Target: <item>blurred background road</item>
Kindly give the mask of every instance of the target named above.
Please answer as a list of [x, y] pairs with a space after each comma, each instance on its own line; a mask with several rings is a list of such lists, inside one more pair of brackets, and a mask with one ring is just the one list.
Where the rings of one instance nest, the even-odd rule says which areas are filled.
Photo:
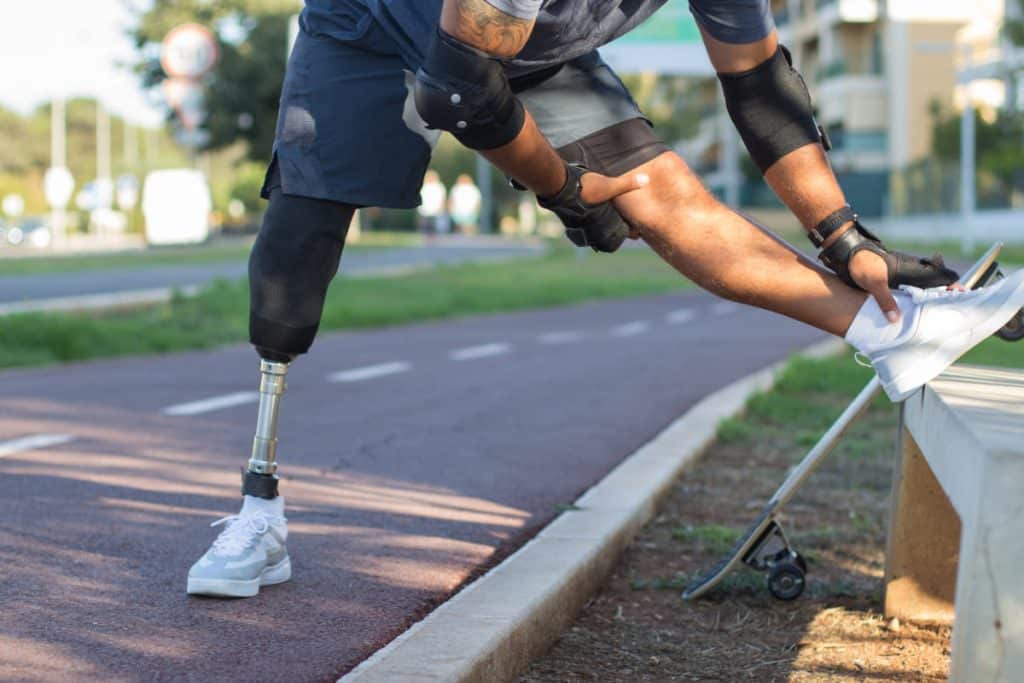
[[[7, 310], [29, 310], [46, 306], [46, 300], [76, 298], [102, 294], [128, 294], [159, 289], [196, 289], [218, 279], [235, 280], [246, 277], [248, 240], [235, 242], [210, 248], [197, 248], [181, 253], [179, 264], [174, 263], [173, 253], [139, 254], [134, 262], [124, 254], [114, 262], [100, 268], [91, 264], [89, 269], [76, 272], [62, 272], [60, 260], [53, 260], [45, 272], [32, 272], [4, 276], [5, 265], [13, 269], [27, 264], [0, 261], [0, 305], [8, 303]], [[540, 242], [523, 240], [513, 241], [471, 236], [435, 237], [429, 244], [367, 247], [352, 245], [343, 253], [341, 271], [346, 276], [398, 274], [424, 268], [470, 262], [493, 262], [542, 253], [545, 247]], [[146, 264], [148, 256], [159, 257], [156, 264]], [[74, 309], [76, 300], [63, 302]], [[9, 304], [27, 304], [18, 307]]]

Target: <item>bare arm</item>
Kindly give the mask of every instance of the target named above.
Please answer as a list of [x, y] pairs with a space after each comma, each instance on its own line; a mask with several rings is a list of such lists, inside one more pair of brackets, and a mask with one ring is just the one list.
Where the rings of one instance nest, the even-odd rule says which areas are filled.
[[[780, 159], [765, 172], [765, 180], [798, 219], [806, 230], [811, 230], [826, 217], [846, 203], [845, 196], [828, 162], [824, 149], [820, 143], [813, 143], [793, 151]], [[776, 51], [778, 44], [777, 32], [773, 31], [764, 40], [749, 44], [737, 45], [722, 42], [703, 32], [703, 39], [715, 70], [719, 73], [735, 73], [750, 70], [770, 58]], [[835, 234], [830, 242], [840, 236], [841, 231]]]
[[[523, 49], [533, 29], [534, 21], [520, 18], [500, 11], [484, 0], [444, 0], [441, 18], [441, 28], [459, 41], [501, 59], [511, 59]], [[508, 175], [542, 197], [556, 195], [566, 183], [565, 164], [540, 131], [531, 115], [527, 110], [523, 129], [513, 141], [501, 147], [479, 152], [486, 158]], [[588, 202], [597, 203], [607, 201], [622, 193], [636, 188], [643, 182], [633, 178], [609, 179], [595, 173], [585, 175], [583, 196]]]
[[[847, 203], [845, 196], [832, 170], [821, 142], [814, 142], [795, 149], [779, 159], [765, 171], [765, 180], [776, 194], [800, 221], [805, 230], [811, 230], [832, 213]], [[702, 30], [702, 37], [715, 70], [719, 73], [737, 73], [750, 70], [769, 59], [778, 49], [778, 35], [774, 30], [763, 40], [747, 44], [731, 44], [719, 41]], [[861, 251], [854, 255], [849, 267], [851, 275], [860, 286], [873, 295], [892, 321], [899, 317], [899, 309], [888, 287], [888, 267], [881, 257], [866, 251]], [[823, 246], [828, 247], [854, 225], [849, 222], [833, 234]]]
[[445, 0], [442, 10], [441, 26], [444, 31], [464, 42], [501, 59], [508, 59], [516, 56], [524, 47], [533, 29], [534, 20], [527, 20], [504, 13], [483, 0]]
[[[445, 0], [441, 17], [441, 28], [460, 41], [502, 59], [507, 59], [519, 54], [532, 32], [534, 22], [507, 14], [495, 8], [483, 0]], [[544, 196], [556, 194], [562, 187], [566, 178], [563, 162], [537, 127], [531, 115], [527, 111], [525, 125], [520, 133], [511, 143], [495, 149], [482, 151], [483, 155], [503, 171], [539, 195]]]

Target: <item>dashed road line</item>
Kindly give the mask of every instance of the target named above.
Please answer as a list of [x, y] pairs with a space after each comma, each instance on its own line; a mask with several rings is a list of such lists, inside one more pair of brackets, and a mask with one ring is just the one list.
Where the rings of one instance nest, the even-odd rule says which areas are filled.
[[637, 336], [647, 332], [651, 327], [649, 323], [644, 321], [634, 321], [614, 328], [611, 332], [611, 336], [620, 338]]
[[541, 344], [550, 345], [567, 344], [582, 340], [587, 336], [584, 332], [576, 331], [557, 331], [555, 332], [545, 333], [538, 336], [538, 340]]
[[74, 440], [74, 436], [59, 434], [39, 434], [19, 438], [3, 442], [0, 442], [0, 457], [4, 457], [27, 451], [40, 449], [67, 443]]
[[501, 355], [509, 353], [512, 349], [511, 345], [504, 343], [493, 343], [454, 350], [449, 353], [449, 359], [456, 361], [465, 361]]
[[713, 305], [711, 310], [714, 315], [728, 315], [738, 311], [740, 307], [738, 304], [731, 302], [720, 302]]
[[697, 314], [693, 309], [680, 309], [671, 312], [666, 315], [666, 322], [673, 325], [682, 324], [689, 322], [695, 318]]
[[246, 391], [233, 393], [192, 402], [173, 405], [165, 408], [161, 411], [164, 415], [173, 416], [192, 416], [255, 402], [259, 402], [259, 393], [254, 391]]
[[327, 381], [347, 383], [364, 381], [401, 373], [408, 371], [413, 367], [410, 363], [402, 361], [386, 363], [357, 368], [336, 372], [328, 376]]

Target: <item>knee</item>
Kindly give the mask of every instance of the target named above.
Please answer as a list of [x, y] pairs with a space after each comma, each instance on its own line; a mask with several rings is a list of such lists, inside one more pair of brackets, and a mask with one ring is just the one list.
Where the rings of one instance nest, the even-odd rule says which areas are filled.
[[668, 232], [685, 228], [691, 230], [700, 228], [721, 205], [677, 154], [668, 151], [636, 170], [649, 175], [650, 183], [644, 188], [619, 197], [616, 201], [617, 207], [625, 219], [645, 236], [658, 238]]
[[282, 360], [307, 352], [317, 332], [328, 287], [337, 271], [348, 226], [354, 212], [354, 206], [286, 195], [276, 190], [272, 193], [261, 229], [249, 257], [250, 317], [250, 339], [263, 357], [269, 360]]

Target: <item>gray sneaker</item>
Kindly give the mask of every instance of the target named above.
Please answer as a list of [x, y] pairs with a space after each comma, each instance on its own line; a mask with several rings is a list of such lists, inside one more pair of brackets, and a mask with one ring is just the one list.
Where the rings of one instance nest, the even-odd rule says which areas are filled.
[[291, 578], [291, 566], [286, 547], [287, 529], [283, 498], [278, 497], [269, 511], [266, 505], [259, 506], [250, 505], [248, 499], [239, 514], [219, 519], [210, 526], [227, 525], [205, 554], [191, 568], [188, 575], [187, 594], [223, 597], [250, 597], [258, 594], [260, 587], [285, 582]]

